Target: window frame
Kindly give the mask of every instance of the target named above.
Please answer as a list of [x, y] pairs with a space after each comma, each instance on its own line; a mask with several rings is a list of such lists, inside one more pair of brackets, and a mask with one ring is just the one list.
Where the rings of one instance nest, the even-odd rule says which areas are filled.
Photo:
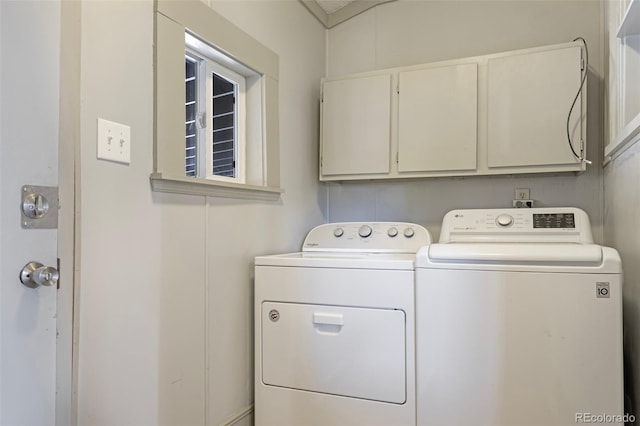
[[[247, 112], [246, 105], [246, 76], [239, 73], [221, 64], [212, 58], [202, 49], [195, 49], [186, 42], [185, 57], [197, 64], [196, 75], [196, 104], [197, 108], [196, 117], [197, 137], [196, 152], [196, 177], [227, 182], [232, 182], [244, 184], [246, 180], [246, 116]], [[231, 82], [234, 86], [235, 103], [234, 108], [234, 166], [235, 177], [230, 177], [213, 174], [213, 109], [213, 73]], [[200, 120], [203, 115], [205, 119], [205, 124], [203, 128]], [[230, 57], [228, 61], [233, 61]]]
[[[246, 108], [245, 103], [245, 92], [246, 88], [245, 77], [213, 61], [207, 61], [207, 87], [206, 92], [213, 95], [213, 81], [212, 72], [233, 83], [235, 91], [234, 118], [234, 147], [235, 177], [227, 177], [214, 174], [213, 158], [213, 114], [214, 110], [213, 105], [213, 96], [211, 96], [210, 108], [211, 114], [207, 114], [207, 128], [212, 130], [207, 132], [207, 169], [206, 178], [234, 182], [245, 183], [245, 156], [244, 154], [246, 150], [245, 127]], [[209, 152], [209, 147], [211, 147], [211, 155]], [[209, 142], [209, 136], [211, 136], [211, 141]]]
[[[153, 191], [206, 195], [245, 199], [277, 200], [284, 191], [280, 188], [279, 121], [279, 59], [277, 55], [203, 3], [196, 1], [179, 2], [168, 0], [157, 0], [155, 4], [154, 75], [154, 119], [155, 123], [154, 166], [150, 179]], [[246, 97], [248, 113], [246, 127], [245, 184], [185, 176], [185, 104], [174, 100], [185, 99], [185, 33], [192, 34], [253, 72], [253, 76], [247, 79]]]

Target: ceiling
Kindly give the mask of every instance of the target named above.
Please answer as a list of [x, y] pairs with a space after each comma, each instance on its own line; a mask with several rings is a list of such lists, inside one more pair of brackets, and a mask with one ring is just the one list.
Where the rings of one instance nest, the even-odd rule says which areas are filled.
[[336, 11], [353, 2], [353, 0], [316, 0], [323, 10], [328, 14], [330, 14]]
[[331, 28], [367, 10], [380, 4], [396, 0], [300, 0], [313, 15], [327, 28]]

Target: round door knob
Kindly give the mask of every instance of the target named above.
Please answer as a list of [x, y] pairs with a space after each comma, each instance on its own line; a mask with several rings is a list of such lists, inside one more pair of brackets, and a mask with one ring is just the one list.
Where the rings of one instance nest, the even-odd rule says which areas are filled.
[[26, 286], [32, 288], [36, 288], [40, 286], [56, 286], [59, 279], [59, 273], [57, 269], [53, 267], [48, 267], [38, 262], [29, 262], [22, 270], [20, 274], [20, 281]]
[[403, 233], [406, 238], [411, 238], [414, 236], [415, 232], [413, 228], [409, 227], [410, 228], [406, 228]]
[[339, 238], [339, 237], [343, 236], [344, 232], [345, 231], [341, 228], [336, 228], [333, 233], [334, 236]]
[[359, 229], [358, 232], [360, 237], [365, 238], [369, 237], [372, 233], [372, 229], [370, 226], [366, 225], [362, 225]]
[[390, 228], [389, 228], [387, 233], [389, 237], [396, 237], [398, 235], [398, 231], [397, 228], [393, 227], [392, 227]]
[[507, 227], [513, 224], [513, 217], [510, 215], [506, 214], [502, 214], [498, 216], [497, 215], [496, 222], [497, 224], [502, 227]]

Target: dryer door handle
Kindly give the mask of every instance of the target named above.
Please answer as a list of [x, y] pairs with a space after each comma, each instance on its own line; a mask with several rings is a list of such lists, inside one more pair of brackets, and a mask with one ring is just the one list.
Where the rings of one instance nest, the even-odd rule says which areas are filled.
[[314, 312], [313, 317], [313, 323], [320, 325], [325, 325], [344, 326], [344, 318], [343, 314], [336, 313]]

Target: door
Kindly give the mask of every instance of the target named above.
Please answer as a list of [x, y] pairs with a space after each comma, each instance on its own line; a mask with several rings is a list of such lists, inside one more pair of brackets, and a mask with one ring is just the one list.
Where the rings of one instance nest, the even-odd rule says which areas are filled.
[[399, 72], [400, 93], [399, 98], [398, 139], [399, 147], [398, 168], [400, 172], [412, 172], [462, 170], [476, 170], [477, 122], [477, 64], [472, 63]]
[[321, 146], [322, 157], [321, 172], [323, 176], [334, 175], [385, 174], [389, 172], [390, 162], [391, 86], [391, 74], [385, 74], [324, 82], [322, 91]]
[[310, 304], [263, 302], [261, 315], [262, 361], [262, 379], [265, 384], [307, 391], [400, 404], [406, 403], [406, 313], [398, 309], [383, 309]]
[[[581, 47], [570, 47], [524, 54], [522, 53], [488, 59], [488, 92], [487, 96], [488, 120], [488, 164], [490, 168], [563, 164], [580, 164], [570, 150], [567, 137], [567, 119], [572, 102], [580, 86], [581, 76]], [[583, 131], [585, 116], [582, 107], [582, 93], [576, 103], [570, 119], [569, 128], [575, 152], [580, 152], [580, 140], [584, 138]]]
[[19, 281], [19, 274], [24, 265], [33, 260], [54, 268], [57, 264], [57, 229], [23, 229], [21, 215], [21, 186], [26, 185], [58, 186], [58, 149], [60, 88], [60, 3], [56, 1], [0, 1], [0, 10], [0, 202], [0, 425], [49, 425], [55, 423], [56, 407], [56, 304], [57, 294], [56, 285], [29, 289]]

